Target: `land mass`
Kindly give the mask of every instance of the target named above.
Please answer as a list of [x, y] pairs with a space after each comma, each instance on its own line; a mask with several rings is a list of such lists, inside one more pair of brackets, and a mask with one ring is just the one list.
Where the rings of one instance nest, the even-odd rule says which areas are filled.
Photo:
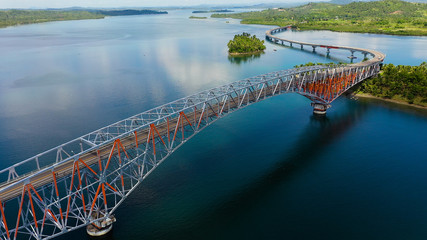
[[225, 9], [221, 9], [219, 10], [198, 10], [191, 12], [194, 13], [210, 13], [214, 12], [219, 13], [229, 12], [233, 12], [235, 11]]
[[168, 13], [163, 11], [147, 10], [136, 10], [132, 9], [120, 10], [103, 10], [92, 9], [88, 10], [0, 10], [0, 27], [5, 27], [26, 24], [38, 23], [54, 21], [76, 20], [89, 19], [100, 19], [109, 16], [134, 15], [157, 14], [166, 14]]
[[188, 18], [193, 19], [207, 19], [207, 17], [191, 16]]
[[280, 26], [293, 25], [297, 26], [300, 30], [327, 30], [345, 32], [372, 33], [399, 35], [412, 35], [427, 36], [427, 3], [415, 3], [398, 0], [381, 0], [383, 1], [365, 2], [354, 2], [344, 5], [329, 3], [310, 3], [302, 6], [290, 8], [278, 8], [255, 12], [249, 12], [229, 14], [211, 14], [215, 18], [231, 18], [242, 19], [241, 23], [246, 24], [253, 24], [276, 25]]
[[229, 49], [229, 54], [232, 55], [245, 55], [259, 53], [265, 50], [264, 40], [262, 40], [258, 39], [255, 35], [252, 36], [248, 33], [244, 33], [240, 35], [240, 34], [234, 36], [233, 40], [230, 40], [228, 44], [227, 45]]
[[424, 62], [418, 66], [411, 66], [387, 64], [383, 66], [382, 70], [378, 76], [363, 81], [360, 86], [356, 91], [356, 96], [381, 98], [382, 99], [395, 102], [401, 102], [420, 106], [426, 108], [427, 106], [427, 63]]

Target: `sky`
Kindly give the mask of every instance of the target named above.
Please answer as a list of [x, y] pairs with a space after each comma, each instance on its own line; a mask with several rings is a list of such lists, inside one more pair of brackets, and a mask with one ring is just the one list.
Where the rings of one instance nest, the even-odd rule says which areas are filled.
[[[58, 8], [78, 6], [81, 7], [151, 7], [182, 6], [191, 6], [205, 4], [215, 5], [216, 4], [220, 5], [225, 4], [246, 4], [251, 5], [261, 3], [290, 3], [303, 2], [296, 0], [0, 0], [0, 9], [9, 8]], [[312, 2], [321, 0], [311, 0]]]

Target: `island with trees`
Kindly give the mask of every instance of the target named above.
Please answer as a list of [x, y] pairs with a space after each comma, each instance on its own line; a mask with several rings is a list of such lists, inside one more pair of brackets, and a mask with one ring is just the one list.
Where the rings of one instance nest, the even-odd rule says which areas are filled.
[[270, 9], [262, 11], [248, 12], [229, 14], [212, 14], [212, 18], [231, 18], [242, 19], [241, 23], [246, 24], [258, 24], [283, 26], [292, 25], [296, 26], [302, 30], [327, 30], [345, 32], [374, 33], [398, 35], [412, 35], [427, 36], [427, 3], [415, 3], [398, 0], [383, 0], [367, 2], [359, 1], [344, 5], [329, 3], [310, 3], [299, 7]]
[[196, 10], [191, 13], [227, 13], [234, 12], [234, 11], [226, 9], [218, 9], [220, 10], [216, 9], [218, 10]]
[[207, 19], [207, 17], [194, 16], [190, 16], [189, 19]]
[[168, 14], [168, 12], [164, 11], [149, 10], [145, 9], [140, 10], [134, 9], [126, 9], [122, 10], [90, 10], [88, 11], [98, 13], [107, 16], [116, 16], [135, 15], [143, 15], [162, 14]]
[[233, 39], [229, 41], [227, 45], [229, 49], [229, 54], [232, 55], [247, 55], [259, 53], [263, 52], [266, 48], [264, 44], [264, 40], [262, 40], [258, 39], [255, 35], [251, 36], [251, 34], [247, 33], [243, 32], [245, 33], [235, 35]]
[[54, 21], [79, 20], [86, 19], [100, 19], [109, 16], [134, 15], [157, 14], [168, 14], [164, 11], [146, 10], [136, 10], [132, 9], [120, 10], [102, 10], [94, 9], [80, 10], [82, 9], [74, 10], [55, 9], [47, 10], [21, 10], [13, 9], [11, 10], [0, 10], [0, 28], [3, 27], [13, 26], [25, 24], [40, 23]]

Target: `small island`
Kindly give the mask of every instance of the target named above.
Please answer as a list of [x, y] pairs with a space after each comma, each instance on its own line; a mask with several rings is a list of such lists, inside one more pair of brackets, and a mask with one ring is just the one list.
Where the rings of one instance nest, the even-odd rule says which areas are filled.
[[247, 55], [259, 53], [264, 51], [266, 48], [264, 44], [264, 40], [262, 40], [258, 39], [255, 35], [251, 36], [252, 35], [248, 33], [244, 33], [240, 35], [240, 34], [234, 36], [234, 39], [229, 41], [227, 45], [229, 49], [229, 54], [232, 55]]
[[202, 17], [194, 16], [190, 16], [189, 19], [207, 19], [207, 17]]
[[225, 9], [221, 9], [219, 10], [208, 10], [210, 11], [204, 10], [198, 10], [191, 12], [194, 13], [228, 13], [233, 12], [235, 11]]
[[165, 11], [149, 10], [145, 9], [141, 10], [135, 9], [125, 9], [121, 10], [89, 10], [89, 11], [101, 14], [107, 16], [118, 16], [137, 15], [143, 15], [162, 14], [167, 14], [169, 13]]

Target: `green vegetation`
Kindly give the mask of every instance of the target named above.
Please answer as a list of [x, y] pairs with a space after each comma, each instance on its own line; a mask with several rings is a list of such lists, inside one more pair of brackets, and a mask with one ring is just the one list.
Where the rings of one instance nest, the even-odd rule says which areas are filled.
[[54, 21], [74, 20], [87, 19], [98, 19], [103, 18], [106, 16], [130, 15], [151, 14], [167, 14], [167, 12], [161, 12], [150, 10], [111, 10], [107, 11], [99, 10], [90, 10], [86, 11], [78, 10], [67, 10], [69, 11], [61, 10], [0, 10], [0, 28], [3, 27], [25, 24], [38, 23]]
[[229, 54], [228, 59], [230, 63], [239, 65], [243, 63], [251, 62], [255, 60], [260, 58], [264, 53], [262, 52], [257, 52], [259, 53], [250, 54], [234, 55], [230, 55]]
[[427, 36], [427, 3], [411, 3], [399, 0], [381, 0], [383, 1], [363, 2], [355, 2], [345, 5], [340, 5], [329, 3], [310, 3], [303, 6], [292, 8], [288, 8], [270, 9], [258, 12], [250, 12], [230, 14], [214, 14], [210, 17], [225, 18], [231, 18], [242, 19], [241, 23], [246, 24], [258, 24], [283, 26], [290, 25], [294, 25], [303, 30], [327, 30], [349, 32], [374, 33], [400, 35], [416, 35]]
[[255, 35], [252, 36], [248, 33], [244, 33], [241, 35], [235, 35], [233, 40], [230, 40], [228, 44], [227, 45], [229, 49], [229, 53], [233, 55], [244, 54], [249, 54], [261, 52], [266, 48], [264, 44], [264, 40], [262, 40], [258, 39]]
[[220, 13], [229, 12], [233, 12], [235, 11], [224, 9], [221, 9], [217, 10], [208, 10], [210, 11], [204, 10], [198, 10], [191, 12], [194, 13], [208, 13], [215, 12]]
[[3, 11], [0, 11], [0, 27], [4, 27], [18, 25], [22, 24], [39, 23], [53, 21], [73, 20], [84, 19], [97, 19], [105, 17], [102, 14], [85, 11], [67, 11], [45, 10], [7, 10]]
[[376, 77], [363, 81], [360, 87], [357, 91], [357, 93], [363, 93], [382, 98], [395, 100], [427, 107], [427, 63], [425, 62], [417, 66], [409, 66], [388, 64], [384, 65], [381, 73]]
[[203, 17], [193, 16], [188, 17], [191, 19], [207, 19], [207, 17]]
[[106, 16], [115, 16], [134, 15], [141, 15], [160, 14], [165, 14], [169, 13], [165, 11], [145, 10], [138, 10], [130, 9], [126, 9], [124, 10], [89, 10], [97, 13], [99, 13]]

